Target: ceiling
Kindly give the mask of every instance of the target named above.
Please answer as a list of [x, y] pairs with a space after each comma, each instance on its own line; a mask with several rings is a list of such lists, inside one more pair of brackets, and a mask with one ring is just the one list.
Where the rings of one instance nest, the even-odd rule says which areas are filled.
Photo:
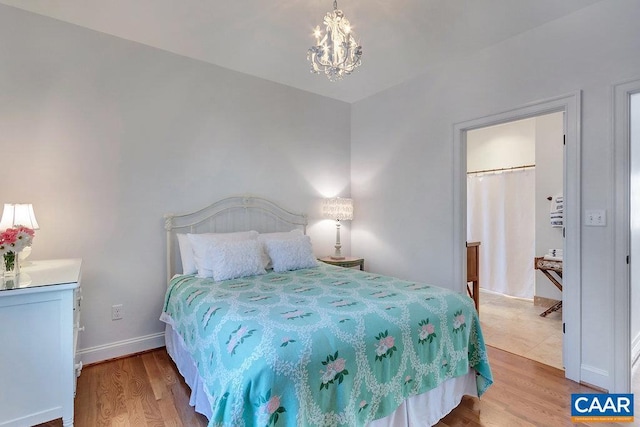
[[424, 72], [430, 67], [459, 58], [586, 7], [601, 0], [340, 0], [337, 5], [351, 22], [353, 29], [363, 48], [362, 66], [352, 75], [339, 82], [331, 83], [325, 76], [312, 74], [306, 56], [307, 49], [313, 44], [312, 30], [334, 6], [332, 0], [232, 0], [225, 2], [217, 0], [0, 0], [1, 3], [199, 60], [346, 102], [355, 102]]

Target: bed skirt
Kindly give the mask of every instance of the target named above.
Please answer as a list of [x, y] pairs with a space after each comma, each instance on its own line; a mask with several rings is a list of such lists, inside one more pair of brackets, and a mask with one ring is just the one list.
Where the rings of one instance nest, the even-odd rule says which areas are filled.
[[[458, 406], [464, 395], [477, 397], [476, 372], [471, 367], [466, 375], [450, 379], [439, 386], [425, 393], [407, 398], [395, 412], [388, 416], [371, 422], [367, 427], [415, 427], [432, 426]], [[176, 365], [180, 373], [191, 390], [191, 394], [189, 404], [194, 407], [195, 411], [204, 415], [207, 419], [211, 419], [211, 405], [204, 390], [202, 381], [193, 360], [185, 348], [181, 338], [168, 323], [165, 330], [165, 341], [168, 354]]]

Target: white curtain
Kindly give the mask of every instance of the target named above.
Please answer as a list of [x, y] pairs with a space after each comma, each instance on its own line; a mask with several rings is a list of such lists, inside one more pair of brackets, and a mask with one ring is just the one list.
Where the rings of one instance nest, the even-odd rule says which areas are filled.
[[534, 293], [535, 219], [535, 169], [528, 169], [478, 175], [470, 174], [467, 178], [467, 241], [481, 241], [479, 271], [480, 286], [491, 291], [512, 296], [533, 299]]

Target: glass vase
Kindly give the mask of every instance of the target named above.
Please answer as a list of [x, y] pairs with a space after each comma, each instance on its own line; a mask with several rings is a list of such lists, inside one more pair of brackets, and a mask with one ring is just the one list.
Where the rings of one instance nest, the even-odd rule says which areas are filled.
[[7, 253], [3, 255], [3, 278], [8, 279], [14, 278], [18, 276], [20, 271], [19, 266], [19, 258], [18, 253], [12, 251]]

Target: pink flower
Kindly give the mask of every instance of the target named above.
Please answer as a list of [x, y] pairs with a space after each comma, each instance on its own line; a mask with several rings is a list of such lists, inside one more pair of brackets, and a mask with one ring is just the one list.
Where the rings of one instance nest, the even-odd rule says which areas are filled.
[[394, 337], [390, 336], [386, 336], [388, 337], [384, 337], [379, 340], [376, 349], [376, 354], [379, 356], [386, 354], [388, 350], [392, 348], [394, 345], [395, 341]]
[[367, 402], [364, 400], [362, 400], [359, 405], [360, 408], [362, 408], [367, 405]]
[[331, 363], [330, 368], [334, 370], [337, 374], [341, 372], [345, 369], [346, 365], [346, 360], [342, 358], [338, 358], [333, 362]]
[[299, 310], [297, 310], [292, 312], [286, 313], [284, 315], [285, 318], [288, 319], [294, 318], [303, 314], [305, 313]]
[[35, 235], [35, 231], [34, 230], [27, 227], [21, 226], [19, 226], [17, 227], [19, 232], [25, 233], [32, 237]]
[[244, 337], [247, 333], [248, 332], [248, 328], [245, 326], [241, 326], [236, 333], [236, 339], [240, 339]]
[[241, 326], [235, 333], [233, 336], [230, 336], [230, 339], [227, 345], [227, 351], [228, 353], [232, 353], [235, 349], [235, 348], [247, 334], [248, 330], [249, 329], [245, 326]]
[[460, 314], [454, 318], [454, 328], [457, 329], [461, 327], [465, 322], [465, 318], [463, 314]]
[[17, 238], [17, 231], [14, 229], [6, 229], [8, 230], [4, 231], [0, 237], [2, 241], [6, 244], [13, 244], [16, 242]]
[[428, 334], [433, 334], [435, 332], [435, 328], [433, 324], [427, 324], [429, 325], [424, 325], [426, 326], [426, 330]]
[[0, 250], [0, 255], [9, 252], [19, 252], [31, 245], [35, 233], [32, 229], [22, 226], [16, 226], [18, 227], [5, 229], [0, 235], [0, 244], [3, 246]]
[[19, 229], [17, 228], [9, 228], [4, 231], [3, 235], [7, 237], [8, 238], [12, 236], [16, 236], [19, 231]]
[[[326, 364], [326, 371], [319, 371], [322, 376], [322, 383], [326, 385], [331, 382], [339, 375], [345, 370], [346, 364], [346, 360], [342, 358], [338, 358], [332, 362]], [[329, 362], [329, 359], [326, 360]]]
[[331, 365], [328, 365], [326, 371], [319, 371], [322, 375], [322, 380], [321, 380], [323, 384], [326, 384], [332, 381], [335, 377], [337, 373], [332, 367]]
[[272, 414], [276, 412], [280, 406], [280, 396], [274, 396], [267, 402], [266, 407], [266, 409], [268, 413], [268, 414]]
[[236, 346], [238, 341], [237, 340], [234, 336], [229, 342], [227, 345], [227, 351], [229, 354], [233, 352]]
[[394, 346], [395, 340], [393, 336], [387, 336], [381, 340], [383, 345], [388, 348], [392, 348]]

